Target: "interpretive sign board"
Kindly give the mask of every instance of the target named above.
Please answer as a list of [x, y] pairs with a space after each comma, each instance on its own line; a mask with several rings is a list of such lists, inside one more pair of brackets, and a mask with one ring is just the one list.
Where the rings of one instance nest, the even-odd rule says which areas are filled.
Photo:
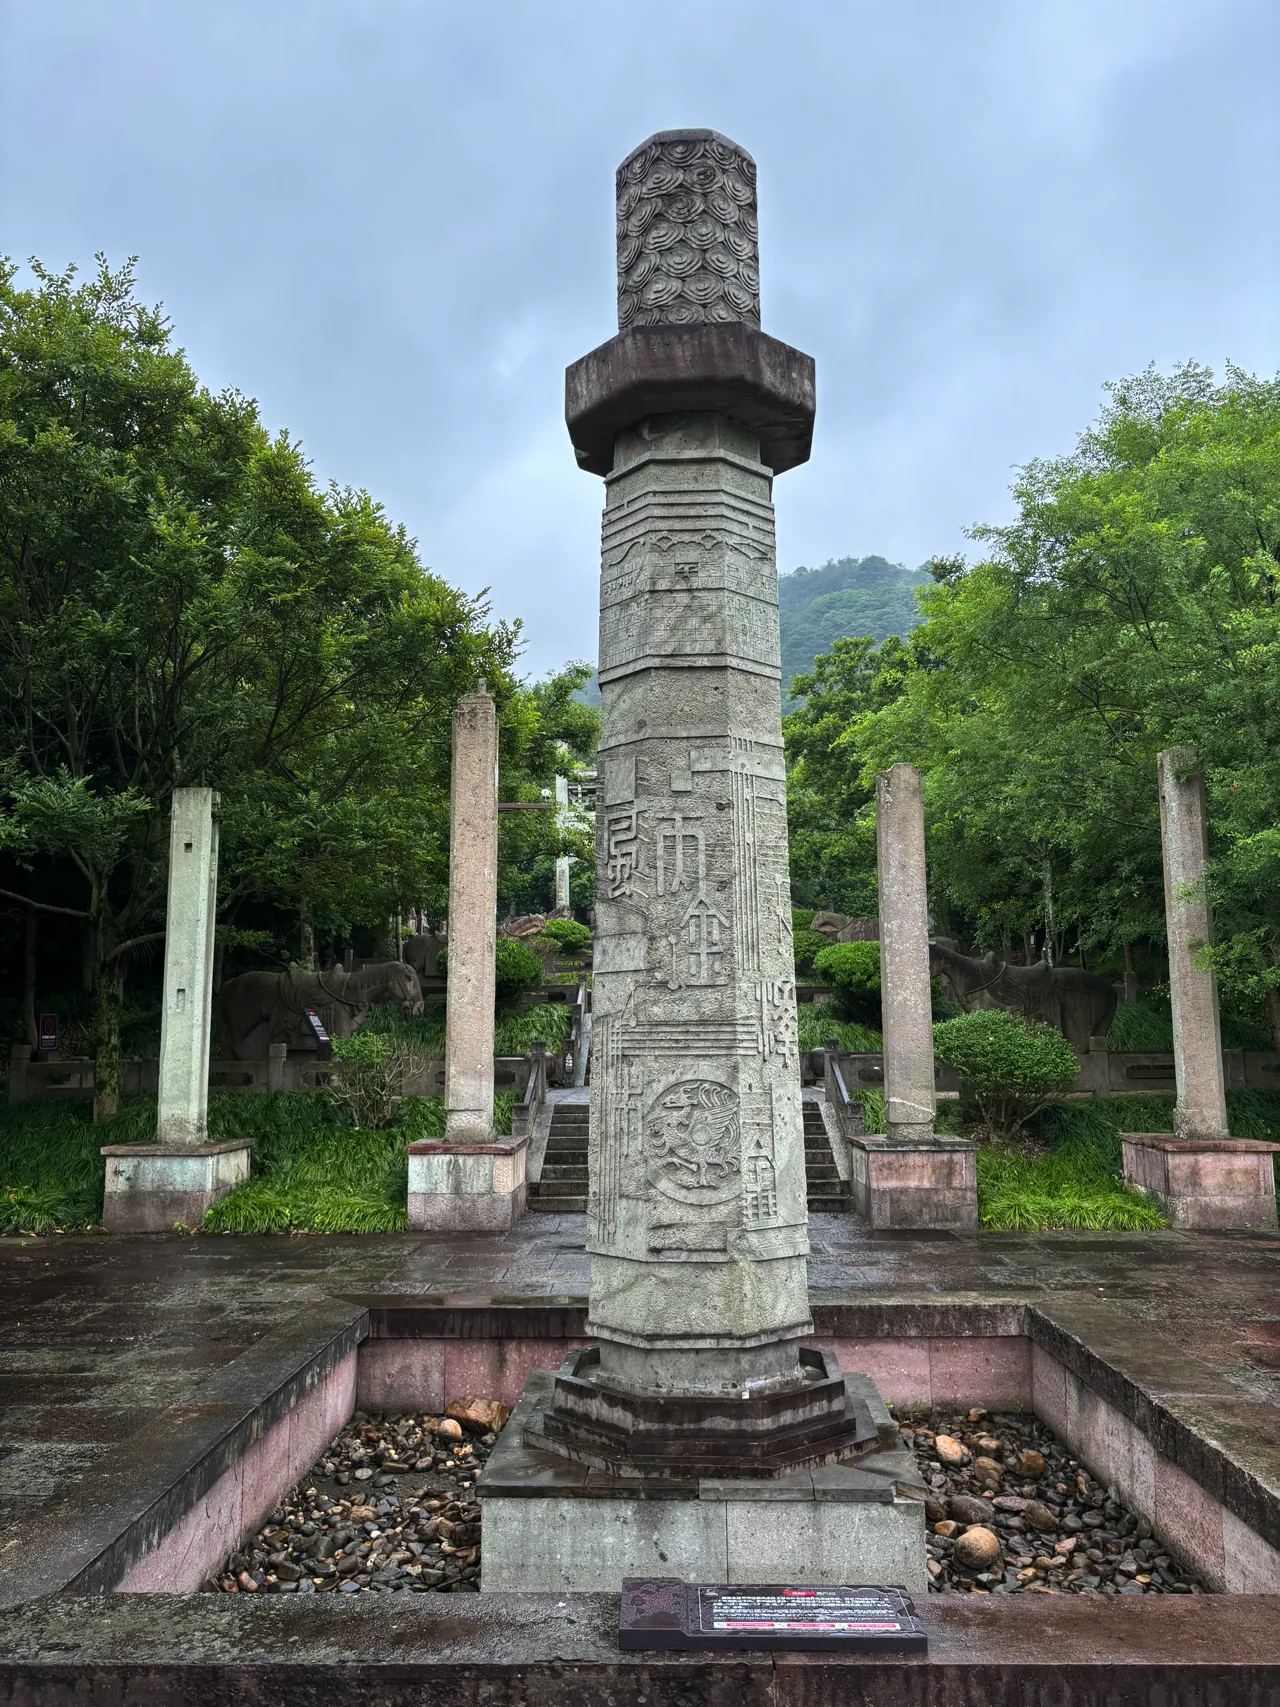
[[626, 1578], [622, 1587], [619, 1644], [626, 1651], [779, 1649], [860, 1652], [874, 1651], [925, 1652], [928, 1644], [910, 1597], [901, 1589], [872, 1586], [834, 1585], [707, 1585], [672, 1579]]
[[306, 1013], [306, 1018], [317, 1043], [317, 1059], [322, 1060], [328, 1060], [332, 1058], [332, 1046], [330, 1036], [315, 1009], [307, 1008]]

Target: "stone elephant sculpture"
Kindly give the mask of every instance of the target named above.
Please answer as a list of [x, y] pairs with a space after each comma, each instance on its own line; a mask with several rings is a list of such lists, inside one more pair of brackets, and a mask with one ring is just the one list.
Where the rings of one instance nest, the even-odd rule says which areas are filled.
[[399, 960], [372, 964], [350, 973], [339, 967], [323, 972], [251, 972], [226, 981], [216, 995], [215, 1008], [223, 1060], [265, 1060], [270, 1044], [284, 1042], [292, 1050], [315, 1052], [316, 1041], [306, 1018], [307, 1008], [314, 1009], [331, 1037], [351, 1037], [376, 1005], [399, 1002], [408, 1016], [421, 1013], [423, 1005], [418, 976], [413, 967]]
[[961, 1008], [966, 1012], [985, 1007], [1005, 1010], [1056, 1026], [1079, 1053], [1087, 1053], [1092, 1037], [1105, 1038], [1117, 1006], [1117, 990], [1102, 976], [1076, 967], [1053, 967], [1043, 960], [1031, 966], [1012, 965], [989, 952], [978, 960], [964, 955], [945, 943], [930, 941], [930, 974], [948, 978]]

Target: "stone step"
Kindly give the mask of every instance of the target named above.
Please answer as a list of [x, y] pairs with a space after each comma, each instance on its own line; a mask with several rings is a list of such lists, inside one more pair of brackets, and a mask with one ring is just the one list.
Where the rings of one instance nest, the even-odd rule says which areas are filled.
[[527, 1209], [532, 1212], [555, 1213], [586, 1213], [587, 1202], [585, 1194], [580, 1196], [549, 1196], [533, 1195], [528, 1199]]
[[588, 1182], [588, 1171], [583, 1167], [561, 1167], [553, 1165], [544, 1165], [538, 1186], [539, 1190], [550, 1190], [552, 1186], [567, 1188], [569, 1187], [585, 1189]]
[[819, 1196], [810, 1195], [806, 1203], [809, 1214], [822, 1213], [838, 1214], [850, 1212], [850, 1200], [843, 1196]]

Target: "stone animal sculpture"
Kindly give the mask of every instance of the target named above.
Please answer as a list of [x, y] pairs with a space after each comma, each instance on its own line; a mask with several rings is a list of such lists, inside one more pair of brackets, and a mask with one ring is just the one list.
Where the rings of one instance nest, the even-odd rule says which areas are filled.
[[403, 960], [411, 966], [421, 981], [438, 978], [436, 964], [439, 953], [447, 947], [447, 940], [443, 934], [424, 934], [409, 934], [404, 940]]
[[305, 1016], [307, 1008], [314, 1009], [331, 1037], [350, 1038], [375, 1005], [398, 1002], [409, 1017], [421, 1013], [423, 1005], [418, 976], [413, 967], [399, 960], [372, 964], [350, 973], [338, 966], [324, 972], [251, 972], [226, 981], [217, 994], [215, 1005], [223, 1060], [265, 1060], [271, 1043], [285, 1042], [291, 1050], [314, 1051], [317, 1043]]
[[1102, 976], [1076, 967], [1053, 967], [1043, 960], [1031, 966], [1013, 965], [989, 952], [979, 960], [963, 955], [943, 942], [930, 941], [930, 974], [948, 978], [963, 1012], [983, 1008], [998, 1008], [1054, 1025], [1081, 1054], [1088, 1051], [1091, 1038], [1106, 1036], [1116, 1008], [1117, 992]]
[[879, 936], [879, 917], [850, 916], [828, 911], [814, 913], [810, 928], [824, 936], [831, 942], [876, 941]]

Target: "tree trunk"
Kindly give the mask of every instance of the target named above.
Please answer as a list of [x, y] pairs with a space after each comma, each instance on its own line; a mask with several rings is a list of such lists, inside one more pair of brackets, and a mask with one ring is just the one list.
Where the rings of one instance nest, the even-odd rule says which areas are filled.
[[38, 915], [34, 907], [26, 907], [24, 922], [24, 964], [22, 998], [22, 1023], [26, 1041], [33, 1049], [38, 1047], [39, 1039], [36, 1015], [37, 928], [38, 924]]
[[124, 971], [119, 959], [98, 966], [96, 982], [96, 1015], [94, 1099], [93, 1116], [95, 1125], [110, 1119], [118, 1110], [120, 1078], [120, 1028], [123, 1003]]
[[96, 959], [96, 933], [91, 921], [85, 920], [81, 946], [81, 990], [87, 995], [92, 993], [94, 985], [94, 974]]
[[308, 902], [304, 899], [299, 904], [299, 961], [306, 970], [315, 970], [315, 940]]
[[1267, 988], [1267, 1012], [1272, 1027], [1275, 1046], [1280, 1051], [1280, 987], [1270, 984]]
[[1137, 997], [1137, 979], [1132, 959], [1131, 946], [1127, 941], [1124, 945], [1124, 963], [1123, 998], [1125, 1005], [1132, 1005], [1136, 1003]]

